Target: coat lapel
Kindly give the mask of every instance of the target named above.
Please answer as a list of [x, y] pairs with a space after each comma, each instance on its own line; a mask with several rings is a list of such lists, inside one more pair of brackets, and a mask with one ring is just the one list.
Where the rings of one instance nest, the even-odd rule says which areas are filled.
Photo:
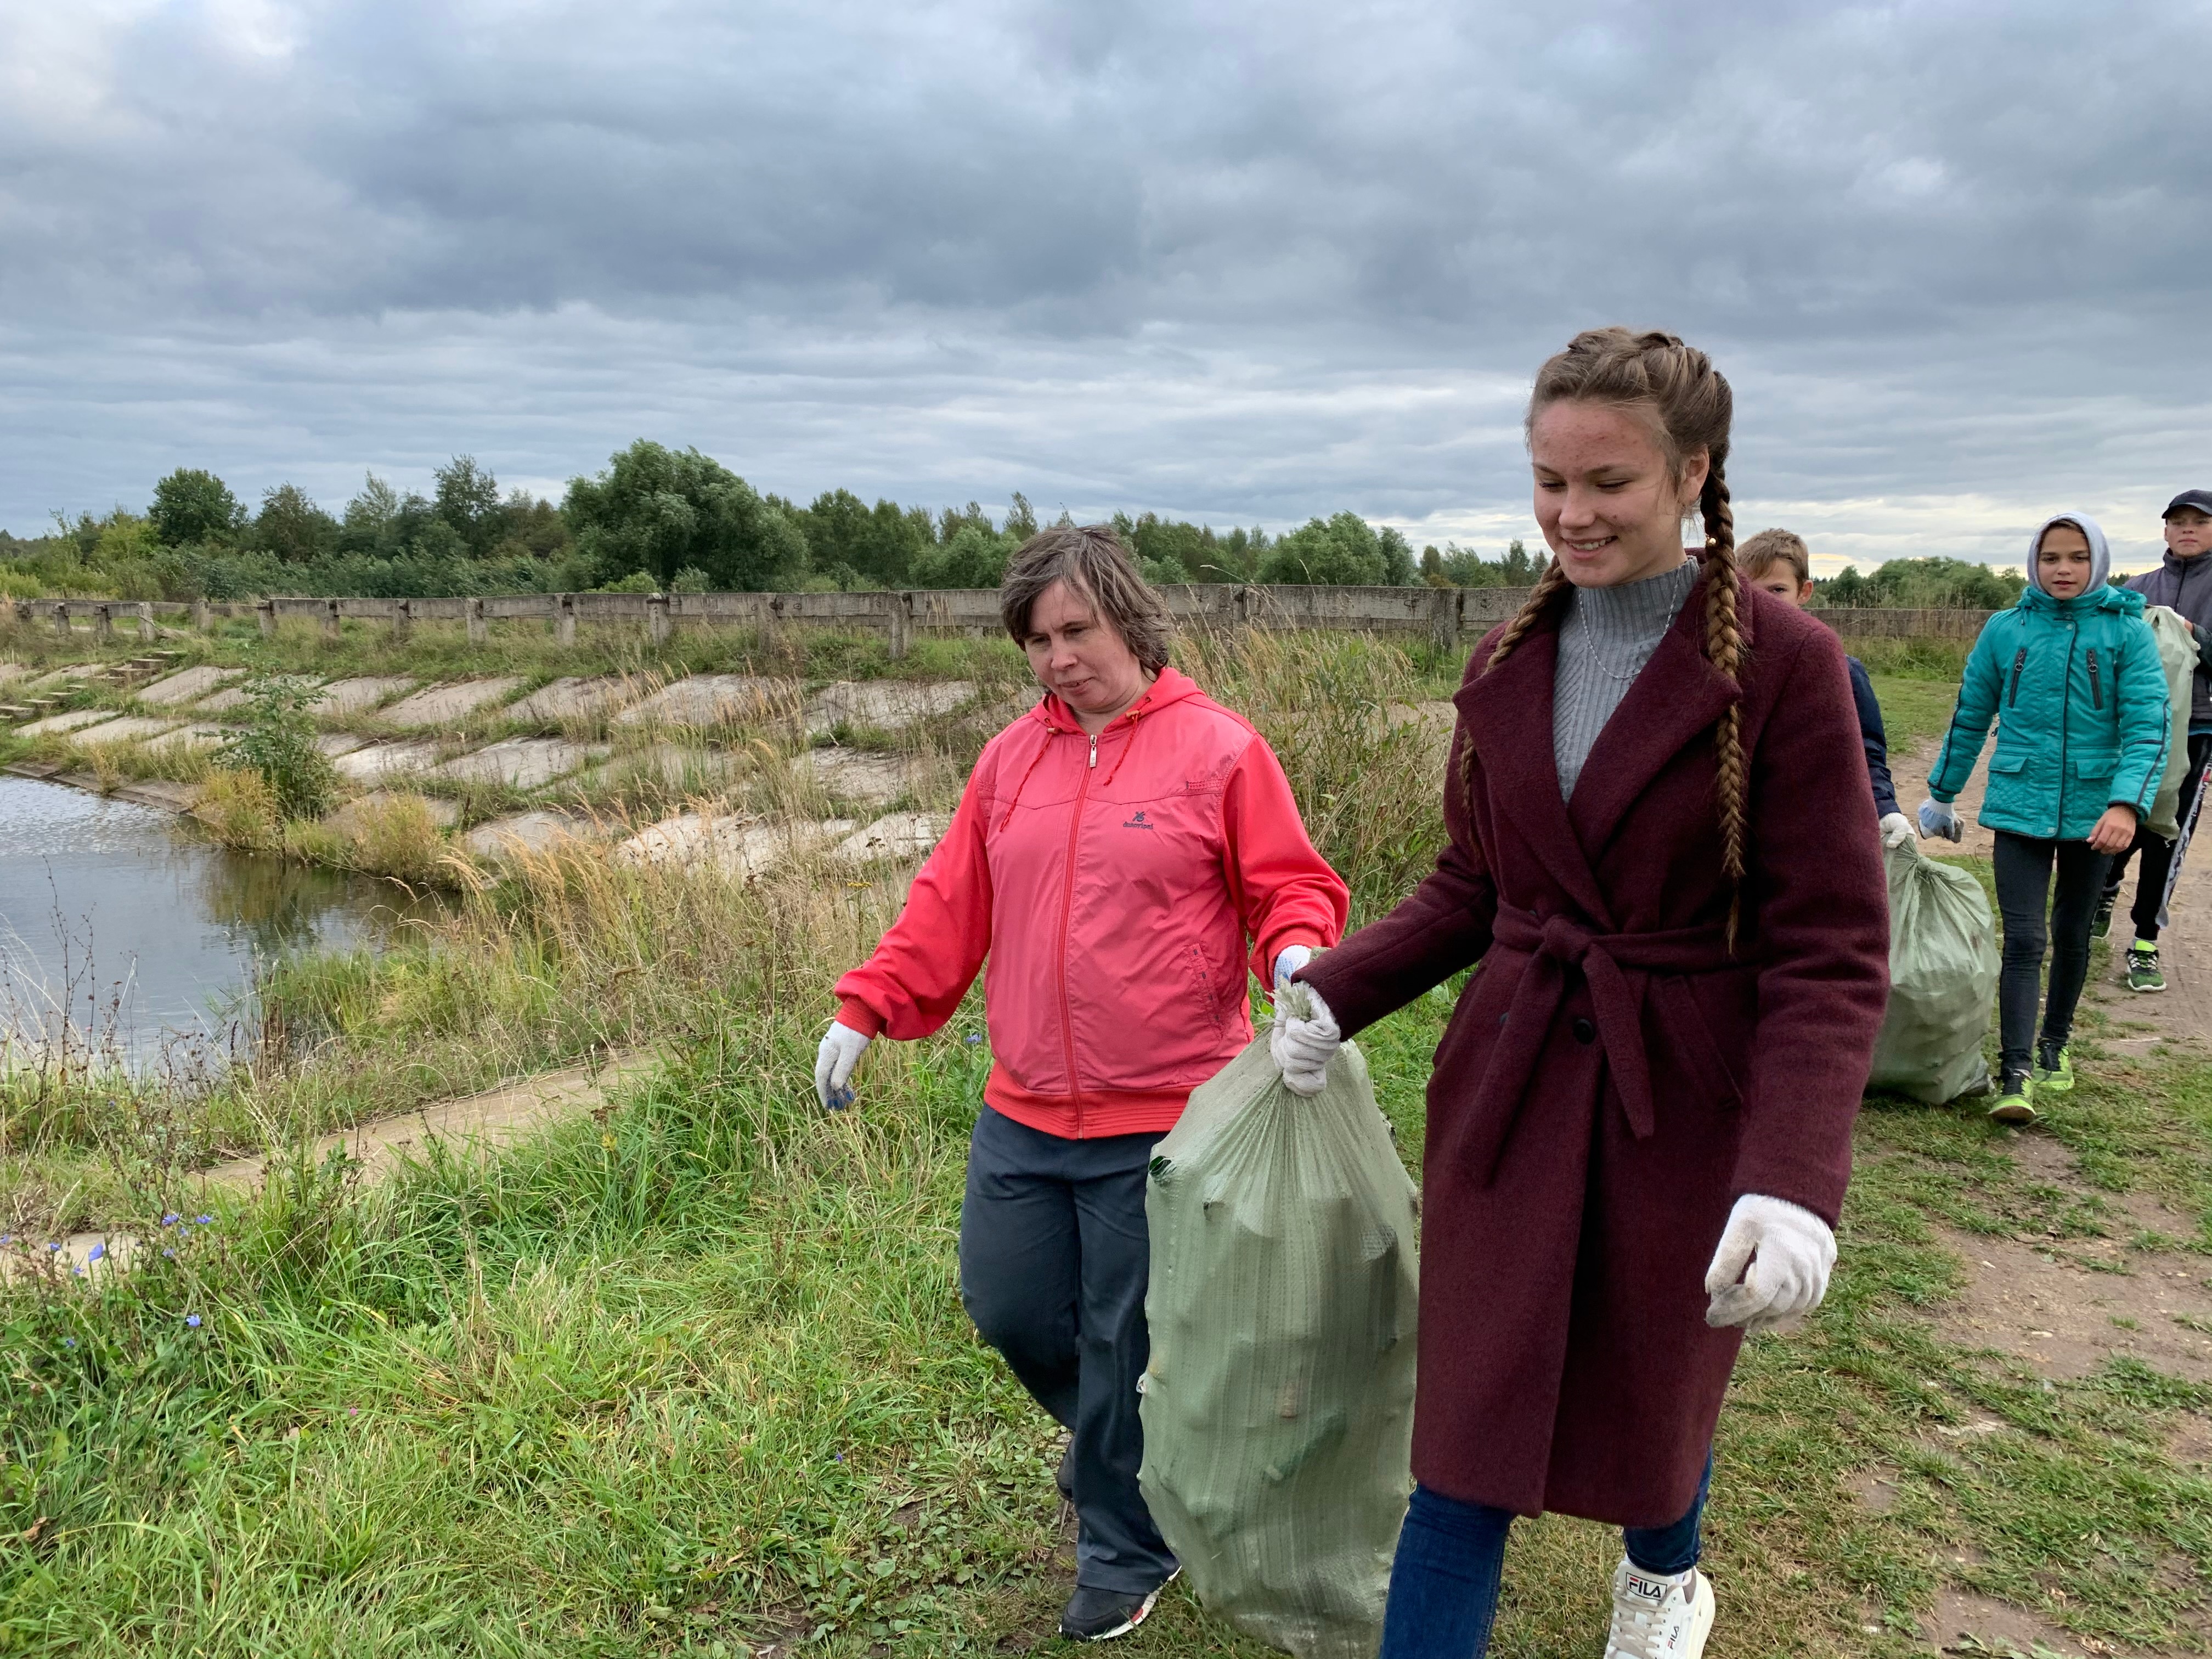
[[[1566, 811], [1580, 848], [1591, 860], [1597, 858], [1636, 799], [1681, 749], [1715, 724], [1726, 708], [1742, 696], [1739, 685], [1706, 659], [1699, 641], [1704, 625], [1705, 582], [1701, 580], [1595, 740]], [[1748, 643], [1748, 617], [1743, 629]]]
[[[1600, 887], [1571, 827], [1553, 754], [1553, 726], [1558, 638], [1556, 620], [1549, 617], [1530, 630], [1503, 664], [1463, 684], [1454, 698], [1481, 767], [1489, 800], [1498, 817], [1510, 820], [1547, 870], [1591, 920], [1609, 927], [1611, 920]], [[1448, 787], [1460, 787], [1455, 776]]]

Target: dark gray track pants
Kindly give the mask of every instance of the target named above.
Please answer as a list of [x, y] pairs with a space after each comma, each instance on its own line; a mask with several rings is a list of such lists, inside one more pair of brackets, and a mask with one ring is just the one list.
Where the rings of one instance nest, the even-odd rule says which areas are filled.
[[1167, 1580], [1176, 1566], [1140, 1498], [1138, 1479], [1143, 1449], [1137, 1388], [1149, 1356], [1144, 1305], [1150, 1267], [1144, 1187], [1155, 1134], [1068, 1140], [1029, 1128], [984, 1105], [973, 1132], [959, 1244], [961, 1294], [965, 1308], [983, 1338], [1001, 1353], [1025, 1388], [1072, 1434], [1079, 1584], [1124, 1593], [1146, 1594]]

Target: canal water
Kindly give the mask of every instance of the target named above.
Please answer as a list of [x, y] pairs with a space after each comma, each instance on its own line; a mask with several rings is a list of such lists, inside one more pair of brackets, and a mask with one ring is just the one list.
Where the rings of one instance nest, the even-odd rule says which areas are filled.
[[234, 853], [193, 840], [168, 812], [38, 781], [0, 775], [0, 1036], [22, 1059], [21, 1045], [51, 1042], [65, 1018], [77, 1036], [141, 1066], [184, 1041], [229, 1046], [252, 1026], [252, 992], [257, 967], [294, 951], [376, 942], [419, 910], [393, 885], [266, 856]]

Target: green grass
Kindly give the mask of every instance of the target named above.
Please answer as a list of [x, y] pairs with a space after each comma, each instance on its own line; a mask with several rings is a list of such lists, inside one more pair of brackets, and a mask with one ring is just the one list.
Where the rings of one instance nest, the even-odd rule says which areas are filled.
[[1872, 680], [1882, 713], [1886, 733], [1892, 749], [1901, 750], [1923, 738], [1940, 738], [1947, 729], [1956, 702], [1957, 682], [1876, 675]]

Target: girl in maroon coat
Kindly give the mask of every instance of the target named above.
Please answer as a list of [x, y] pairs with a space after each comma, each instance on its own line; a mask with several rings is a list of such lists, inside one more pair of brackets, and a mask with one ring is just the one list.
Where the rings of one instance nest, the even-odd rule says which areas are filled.
[[[1522, 611], [1477, 647], [1464, 680], [1444, 807], [1449, 840], [1433, 874], [1395, 910], [1300, 971], [1323, 1006], [1276, 1027], [1276, 1053], [1291, 1087], [1311, 1089], [1335, 1043], [1479, 962], [1437, 1054], [1428, 1101], [1413, 1494], [1394, 1567], [1382, 1659], [1485, 1651], [1510, 1518], [1553, 1509], [1624, 1527], [1607, 1657], [1696, 1659], [1713, 1619], [1712, 1591], [1696, 1567], [1714, 1427], [1742, 1334], [1799, 1322], [1823, 1296], [1850, 1162], [1850, 1132], [1884, 1006], [1888, 936], [1879, 845], [1843, 651], [1824, 626], [1738, 581], [1725, 477], [1732, 397], [1706, 357], [1667, 334], [1586, 331], [1541, 369], [1527, 416], [1537, 518], [1555, 558]], [[1702, 554], [1683, 551], [1680, 526], [1702, 515]]]

